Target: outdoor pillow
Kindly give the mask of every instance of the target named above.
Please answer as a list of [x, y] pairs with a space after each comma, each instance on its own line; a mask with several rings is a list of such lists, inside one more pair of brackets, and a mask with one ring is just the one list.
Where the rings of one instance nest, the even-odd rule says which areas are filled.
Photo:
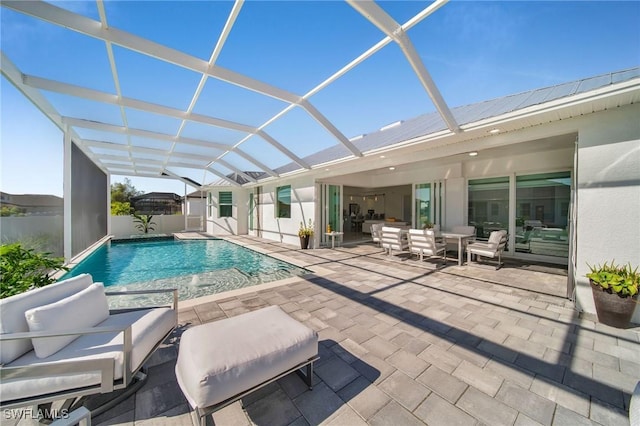
[[[34, 308], [26, 311], [25, 315], [30, 331], [61, 331], [93, 327], [109, 317], [109, 310], [106, 296], [102, 283], [95, 283], [87, 288], [73, 295], [50, 304]], [[45, 358], [57, 352], [79, 337], [77, 334], [68, 336], [36, 338], [31, 339], [37, 358]]]

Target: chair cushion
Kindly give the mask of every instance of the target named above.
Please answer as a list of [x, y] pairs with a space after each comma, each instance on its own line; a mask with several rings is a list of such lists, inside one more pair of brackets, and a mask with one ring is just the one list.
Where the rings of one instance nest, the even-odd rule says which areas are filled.
[[[105, 358], [114, 360], [114, 380], [123, 378], [123, 354], [122, 333], [102, 333], [81, 336], [56, 353], [45, 359], [38, 358], [32, 350], [5, 367], [13, 367], [45, 365], [66, 362], [76, 363], [80, 361]], [[175, 310], [168, 308], [155, 308], [134, 311], [112, 315], [97, 326], [110, 326], [132, 324], [132, 336], [131, 371], [137, 370], [158, 342], [175, 327], [177, 319]], [[60, 374], [44, 375], [36, 380], [31, 379], [3, 380], [0, 384], [0, 398], [5, 401], [93, 385], [100, 383], [99, 373], [85, 373]]]
[[[30, 331], [34, 332], [41, 331], [62, 331], [93, 327], [108, 318], [109, 314], [108, 304], [103, 285], [99, 283], [95, 283], [78, 293], [50, 304], [26, 310], [25, 315]], [[33, 338], [32, 342], [36, 356], [40, 358], [46, 358], [60, 350], [79, 337], [77, 334], [68, 336]]]
[[[29, 328], [25, 315], [26, 311], [35, 307], [49, 304], [79, 292], [91, 285], [93, 281], [91, 275], [85, 273], [81, 275], [36, 289], [0, 300], [0, 334], [28, 332]], [[4, 341], [0, 347], [0, 364], [7, 364], [33, 349], [31, 340], [26, 339], [11, 341]]]
[[292, 318], [276, 305], [234, 317], [190, 328], [182, 334], [176, 368], [177, 381], [191, 406], [203, 408], [216, 404], [247, 390], [317, 356], [318, 350], [318, 338], [316, 332]]

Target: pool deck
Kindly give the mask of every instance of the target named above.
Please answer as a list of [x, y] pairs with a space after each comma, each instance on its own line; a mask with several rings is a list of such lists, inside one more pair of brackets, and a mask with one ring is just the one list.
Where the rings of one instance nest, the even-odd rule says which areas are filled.
[[450, 425], [628, 425], [629, 397], [640, 378], [640, 327], [618, 330], [579, 316], [569, 301], [561, 296], [566, 292], [566, 269], [509, 263], [496, 272], [492, 266], [459, 266], [451, 259], [444, 268], [436, 268], [436, 261], [422, 261], [403, 255], [388, 256], [372, 243], [332, 249], [301, 250], [293, 246], [247, 236], [234, 236], [229, 240], [313, 270], [315, 274], [180, 304], [179, 327], [173, 339], [157, 351], [148, 364], [149, 380], [136, 394], [117, 407], [93, 419], [93, 424], [156, 424], [191, 425], [197, 422], [176, 381], [174, 370], [180, 333], [189, 327], [225, 318], [275, 304], [319, 333], [320, 360], [316, 364], [314, 390], [308, 391], [299, 377], [291, 374], [212, 415], [216, 425]]

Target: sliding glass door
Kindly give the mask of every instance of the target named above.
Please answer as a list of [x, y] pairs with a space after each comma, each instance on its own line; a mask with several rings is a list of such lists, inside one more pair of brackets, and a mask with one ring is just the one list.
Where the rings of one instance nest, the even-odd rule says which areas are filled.
[[558, 172], [507, 176], [482, 179], [473, 179], [468, 181], [468, 224], [476, 227], [477, 239], [487, 239], [493, 230], [507, 230], [510, 236], [507, 250], [510, 254], [530, 258], [534, 258], [542, 256], [568, 260], [570, 227], [572, 179], [570, 170]]
[[423, 228], [427, 223], [438, 224], [443, 228], [445, 225], [445, 180], [441, 180], [432, 182], [415, 184], [413, 197], [414, 199], [413, 228]]
[[329, 224], [332, 231], [342, 232], [344, 218], [342, 202], [342, 197], [343, 189], [342, 185], [333, 185], [321, 183], [317, 186], [320, 201], [319, 206], [319, 212], [320, 221], [318, 224], [320, 227], [320, 243], [330, 243], [330, 237], [324, 235]]

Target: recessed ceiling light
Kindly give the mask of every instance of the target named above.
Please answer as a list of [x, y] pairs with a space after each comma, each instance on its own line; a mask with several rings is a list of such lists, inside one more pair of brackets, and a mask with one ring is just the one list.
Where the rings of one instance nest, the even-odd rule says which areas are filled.
[[393, 170], [391, 171], [395, 170], [395, 167], [389, 167], [389, 170]]
[[325, 171], [329, 171], [330, 169], [329, 168], [325, 168]]
[[380, 158], [385, 158], [385, 155], [380, 155]]
[[468, 155], [473, 157], [478, 155], [478, 152], [476, 151], [472, 151], [468, 153]]
[[490, 132], [488, 133], [492, 134], [496, 134], [500, 132], [501, 130], [498, 128], [494, 128], [488, 131]]

